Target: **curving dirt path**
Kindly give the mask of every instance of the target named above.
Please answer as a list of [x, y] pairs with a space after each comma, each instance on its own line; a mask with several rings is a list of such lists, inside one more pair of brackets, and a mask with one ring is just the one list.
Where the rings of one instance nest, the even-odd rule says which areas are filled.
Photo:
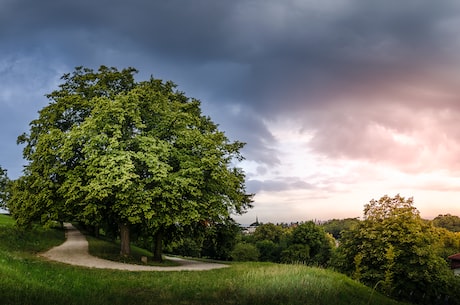
[[64, 224], [66, 231], [66, 241], [59, 246], [55, 247], [44, 253], [39, 255], [51, 260], [68, 264], [92, 268], [125, 270], [128, 271], [199, 271], [215, 269], [228, 267], [229, 265], [213, 263], [206, 263], [178, 258], [172, 257], [168, 257], [168, 260], [172, 260], [177, 261], [181, 265], [168, 267], [152, 266], [137, 265], [121, 263], [107, 260], [95, 257], [89, 254], [88, 249], [88, 243], [84, 235], [71, 224], [69, 223]]

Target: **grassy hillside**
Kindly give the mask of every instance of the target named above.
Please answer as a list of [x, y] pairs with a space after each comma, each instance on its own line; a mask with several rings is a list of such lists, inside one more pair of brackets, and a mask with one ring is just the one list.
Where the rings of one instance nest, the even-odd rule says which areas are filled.
[[399, 304], [376, 293], [372, 295], [372, 290], [355, 282], [340, 274], [325, 270], [298, 265], [281, 265], [265, 263], [234, 263], [231, 267], [217, 270], [198, 272], [134, 272], [88, 269], [50, 262], [36, 256], [36, 253], [63, 241], [64, 235], [62, 231], [36, 229], [32, 232], [21, 232], [14, 229], [12, 220], [6, 216], [0, 216], [0, 296], [1, 304], [15, 305], [20, 304], [64, 304], [68, 305], [77, 304], [206, 304], [291, 304], [331, 304], [335, 305], [362, 304], [375, 304], [384, 305]]

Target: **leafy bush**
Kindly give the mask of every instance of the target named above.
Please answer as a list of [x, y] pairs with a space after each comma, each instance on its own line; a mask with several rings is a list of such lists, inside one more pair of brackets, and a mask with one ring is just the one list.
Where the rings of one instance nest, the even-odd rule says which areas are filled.
[[263, 240], [261, 241], [257, 241], [256, 244], [257, 249], [258, 249], [260, 254], [259, 259], [260, 261], [271, 262], [280, 262], [281, 260], [281, 255], [282, 247], [274, 242], [270, 240]]
[[231, 253], [231, 258], [235, 261], [258, 261], [260, 255], [258, 250], [257, 247], [251, 244], [245, 243], [240, 243], [236, 244], [232, 252]]
[[282, 261], [289, 262], [289, 261], [296, 262], [301, 261], [307, 264], [323, 265], [327, 265], [331, 257], [333, 248], [333, 240], [322, 228], [311, 221], [299, 225], [293, 229], [289, 247], [282, 253]]
[[310, 248], [308, 245], [300, 244], [294, 244], [289, 246], [286, 250], [282, 251], [281, 256], [281, 262], [286, 263], [300, 263], [307, 264], [311, 262], [310, 252]]

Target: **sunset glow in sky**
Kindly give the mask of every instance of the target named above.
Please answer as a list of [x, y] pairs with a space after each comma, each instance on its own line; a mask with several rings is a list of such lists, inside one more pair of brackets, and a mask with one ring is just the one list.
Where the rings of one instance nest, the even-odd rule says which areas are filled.
[[285, 222], [362, 216], [363, 205], [384, 195], [412, 197], [422, 216], [428, 218], [447, 213], [460, 215], [460, 4], [457, 0], [435, 1], [302, 0], [162, 1], [136, 0], [128, 2], [119, 0], [77, 1], [49, 0], [0, 0], [0, 140], [1, 146], [0, 165], [8, 170], [9, 178], [18, 178], [23, 164], [21, 147], [16, 145], [16, 136], [28, 131], [28, 124], [48, 102], [44, 95], [57, 88], [62, 74], [70, 72], [78, 65], [96, 69], [101, 65], [123, 68], [131, 66], [139, 70], [137, 81], [153, 77], [174, 81], [186, 95], [200, 99], [204, 114], [209, 115], [231, 139], [245, 141], [247, 145], [243, 151], [246, 160], [240, 164], [247, 173], [247, 190], [256, 194], [253, 210], [236, 219], [243, 223], [253, 222], [257, 216], [261, 222]]

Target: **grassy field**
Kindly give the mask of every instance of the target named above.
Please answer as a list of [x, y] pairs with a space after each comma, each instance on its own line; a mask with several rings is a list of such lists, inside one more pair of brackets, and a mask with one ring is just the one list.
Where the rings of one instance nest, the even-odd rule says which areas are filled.
[[32, 304], [36, 305], [45, 304], [94, 304], [216, 304], [257, 304], [272, 305], [287, 304], [291, 305], [300, 304], [331, 304], [335, 305], [364, 304], [394, 305], [399, 304], [376, 293], [372, 294], [372, 290], [340, 274], [326, 270], [299, 265], [282, 265], [267, 263], [233, 263], [230, 268], [197, 272], [184, 271], [180, 272], [134, 272], [88, 269], [50, 262], [38, 257], [37, 253], [62, 242], [65, 236], [61, 230], [45, 230], [37, 228], [31, 232], [22, 232], [15, 229], [13, 221], [9, 217], [0, 215], [0, 303], [5, 305]]

